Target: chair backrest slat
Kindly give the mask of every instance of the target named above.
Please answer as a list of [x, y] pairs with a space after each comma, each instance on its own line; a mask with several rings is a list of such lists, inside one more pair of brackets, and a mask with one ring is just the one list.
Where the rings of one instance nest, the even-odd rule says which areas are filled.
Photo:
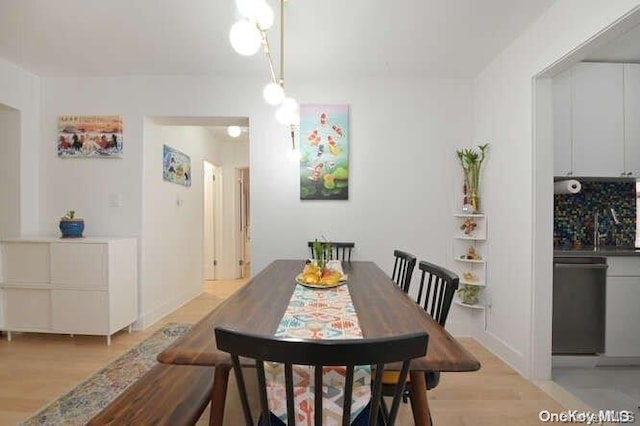
[[409, 253], [399, 250], [394, 250], [394, 267], [392, 275], [392, 279], [406, 294], [409, 291], [413, 272], [416, 264], [416, 257]]
[[[429, 315], [433, 317], [440, 325], [444, 327], [455, 292], [459, 285], [459, 279], [458, 275], [451, 271], [442, 267], [426, 261], [420, 261], [418, 267], [421, 271], [420, 286], [417, 301]], [[423, 288], [426, 280], [426, 290], [423, 294]]]
[[247, 426], [253, 426], [253, 421], [248, 400], [248, 397], [246, 389], [246, 385], [242, 374], [238, 356], [232, 354], [232, 362], [236, 380], [240, 395], [241, 403], [244, 416]]
[[[266, 389], [266, 378], [264, 365], [264, 361], [256, 359], [256, 368], [258, 384], [261, 409], [264, 418], [267, 422], [267, 426], [271, 426], [271, 419], [269, 415], [268, 400]], [[264, 388], [264, 392], [262, 391]]]
[[[411, 359], [424, 356], [427, 350], [428, 336], [425, 332], [374, 339], [315, 340], [279, 338], [238, 332], [220, 325], [215, 330], [217, 348], [232, 355], [234, 369], [247, 425], [253, 424], [249, 408], [242, 368], [239, 362], [239, 356], [257, 360], [258, 382], [261, 403], [268, 404], [266, 397], [267, 393], [263, 361], [282, 363], [285, 367], [285, 386], [287, 393], [287, 413], [290, 424], [294, 424], [293, 380], [292, 365], [314, 366], [314, 391], [315, 425], [322, 425], [323, 373], [323, 366], [346, 366], [346, 371], [344, 408], [342, 424], [349, 424], [352, 397], [353, 393], [354, 365], [374, 365], [376, 374], [373, 384], [370, 419], [370, 424], [377, 424], [378, 415], [385, 410], [380, 410], [382, 394], [382, 376], [385, 364], [402, 362], [401, 379], [396, 385], [396, 390], [387, 424], [394, 424]], [[264, 421], [268, 421], [272, 415], [261, 406]]]
[[[344, 262], [350, 262], [351, 260], [352, 251], [355, 247], [355, 242], [335, 242], [331, 241], [331, 249], [329, 253], [329, 258], [331, 259], [340, 260]], [[313, 247], [314, 241], [308, 241], [308, 245], [311, 254], [311, 258], [316, 259], [316, 254]]]
[[287, 402], [287, 419], [295, 419], [295, 405], [294, 398], [293, 373], [293, 365], [289, 363], [285, 365], [285, 382]]

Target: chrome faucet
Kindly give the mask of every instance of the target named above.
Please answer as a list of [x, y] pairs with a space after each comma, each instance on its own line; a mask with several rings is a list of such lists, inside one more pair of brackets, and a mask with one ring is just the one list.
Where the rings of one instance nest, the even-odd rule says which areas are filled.
[[599, 210], [595, 208], [594, 213], [594, 229], [593, 234], [594, 246], [594, 250], [596, 250], [600, 247], [600, 243], [602, 238], [606, 238], [607, 234], [605, 233], [600, 233], [599, 214]]

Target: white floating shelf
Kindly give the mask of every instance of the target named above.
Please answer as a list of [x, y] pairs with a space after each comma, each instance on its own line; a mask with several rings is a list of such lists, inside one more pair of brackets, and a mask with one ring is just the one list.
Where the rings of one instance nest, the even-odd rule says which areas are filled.
[[463, 218], [482, 218], [486, 216], [483, 214], [466, 214], [462, 213], [460, 214], [455, 214], [454, 217]]
[[484, 287], [486, 286], [486, 283], [478, 281], [467, 281], [461, 278], [460, 277], [460, 282], [459, 280], [460, 285], [468, 285]]
[[459, 257], [454, 257], [454, 260], [467, 263], [482, 264], [483, 264], [487, 261], [483, 260], [469, 259], [467, 259]]
[[467, 308], [477, 310], [484, 310], [485, 306], [480, 302], [474, 305], [466, 304], [461, 301], [456, 297], [455, 299], [454, 297], [454, 304]]
[[486, 238], [485, 236], [474, 236], [460, 235], [456, 235], [454, 238], [462, 240], [478, 240], [482, 241], [487, 239]]

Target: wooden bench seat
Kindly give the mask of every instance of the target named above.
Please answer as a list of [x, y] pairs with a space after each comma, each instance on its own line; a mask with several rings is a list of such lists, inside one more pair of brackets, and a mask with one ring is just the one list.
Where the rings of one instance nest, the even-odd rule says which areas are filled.
[[88, 425], [105, 425], [109, 424], [118, 425], [194, 425], [202, 414], [210, 401], [214, 369], [213, 367], [158, 364], [129, 387], [104, 409], [89, 421]]

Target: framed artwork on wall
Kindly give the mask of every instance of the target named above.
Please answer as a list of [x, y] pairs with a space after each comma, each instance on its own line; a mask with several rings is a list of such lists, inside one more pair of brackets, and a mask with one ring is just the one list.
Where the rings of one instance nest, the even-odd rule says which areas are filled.
[[189, 156], [173, 148], [163, 144], [163, 179], [167, 181], [189, 187], [191, 186], [191, 162]]
[[336, 105], [302, 104], [300, 108], [300, 184], [300, 200], [348, 200], [349, 162], [349, 105]]
[[59, 158], [81, 158], [86, 157], [109, 158], [117, 158], [122, 156], [123, 142], [123, 121], [121, 116], [98, 116], [64, 115], [58, 117], [58, 124], [57, 152]]

